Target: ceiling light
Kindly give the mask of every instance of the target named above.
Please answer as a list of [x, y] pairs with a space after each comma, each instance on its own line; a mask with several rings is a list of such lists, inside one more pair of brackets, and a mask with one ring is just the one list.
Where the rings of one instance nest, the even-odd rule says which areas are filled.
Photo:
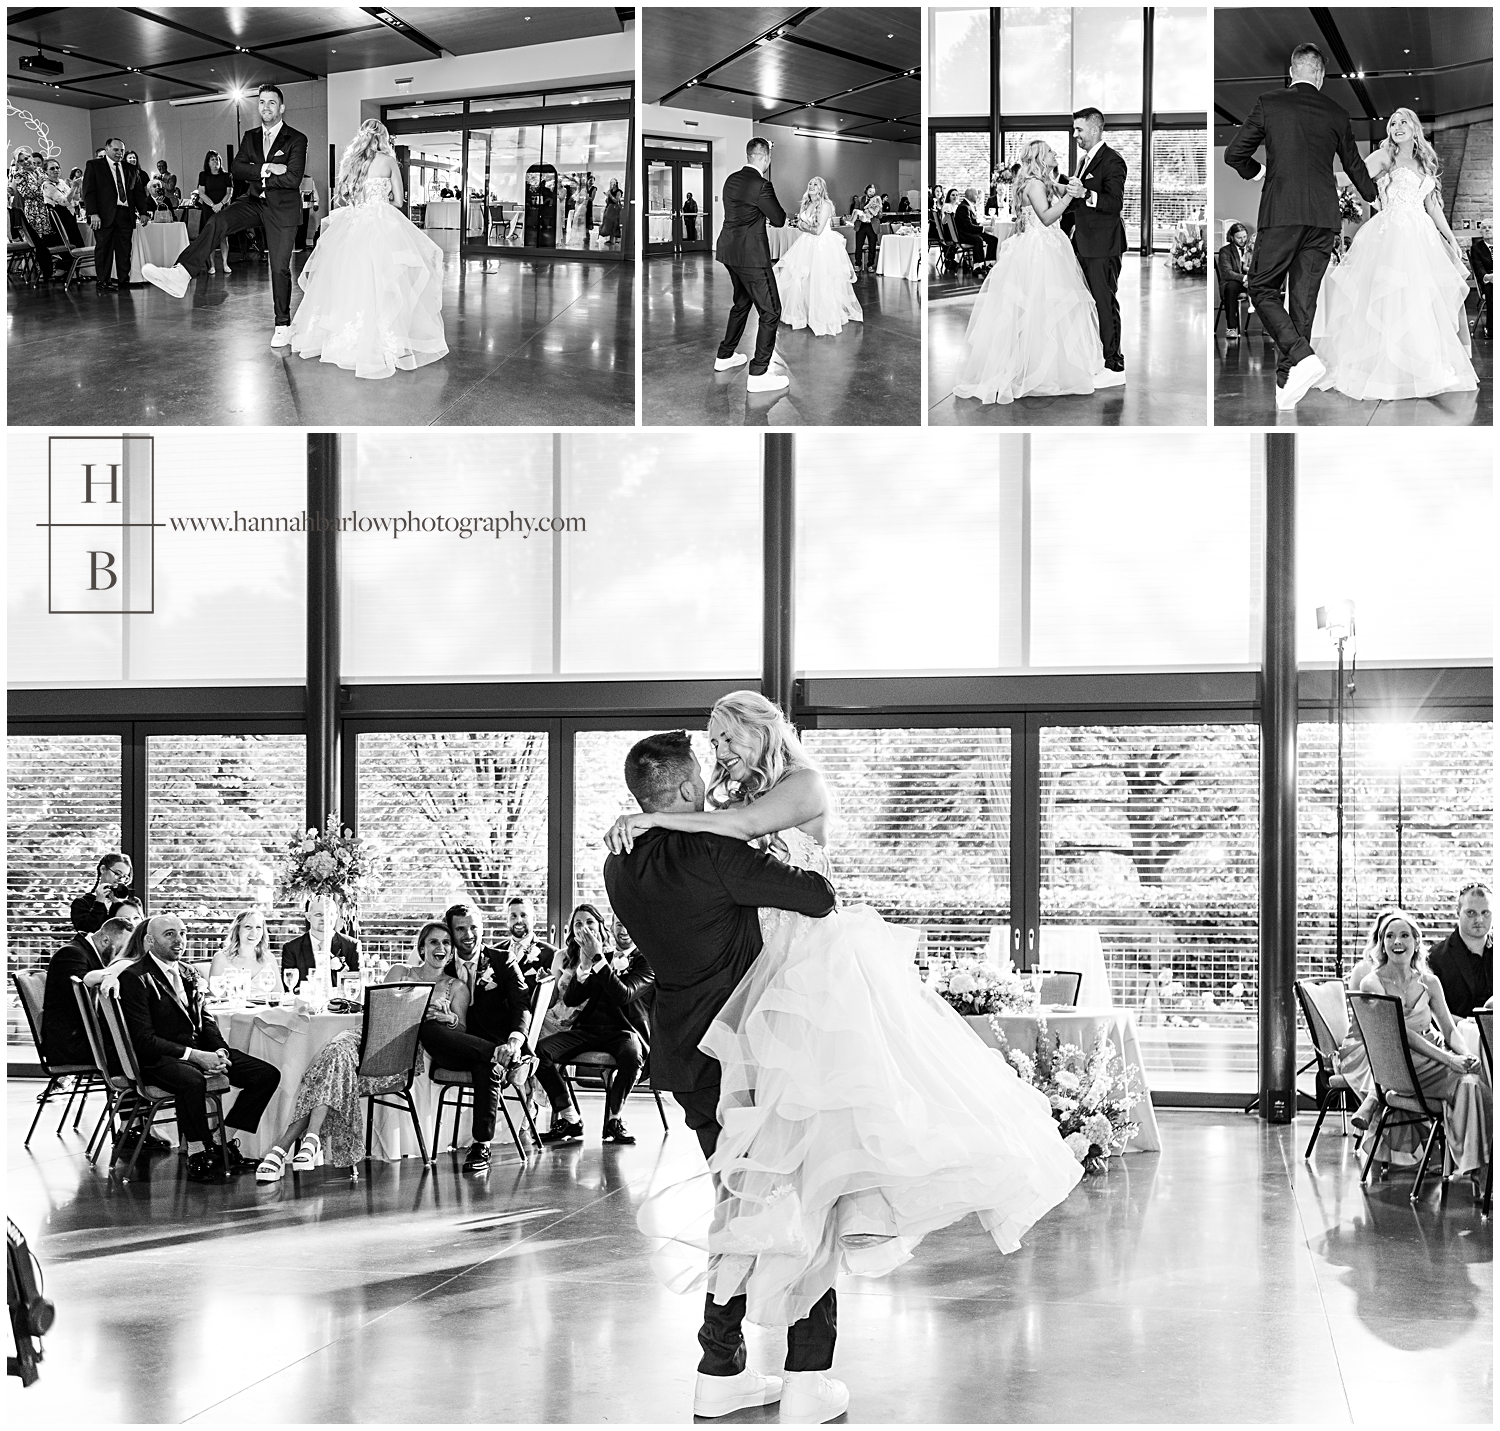
[[893, 39], [895, 35], [891, 34], [887, 34], [887, 39]]
[[793, 130], [794, 135], [818, 139], [824, 139], [865, 144], [873, 142], [869, 138], [860, 136], [847, 136], [831, 131], [812, 129], [806, 129], [798, 127]]

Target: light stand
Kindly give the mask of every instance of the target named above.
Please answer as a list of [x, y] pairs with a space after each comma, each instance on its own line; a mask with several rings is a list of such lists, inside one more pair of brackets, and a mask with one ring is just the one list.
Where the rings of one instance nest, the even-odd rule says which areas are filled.
[[[1346, 687], [1345, 676], [1345, 647], [1355, 636], [1354, 602], [1345, 600], [1317, 609], [1317, 626], [1336, 643], [1338, 656], [1336, 699], [1336, 904], [1335, 935], [1335, 975], [1341, 982], [1344, 974], [1344, 794], [1343, 753]], [[1353, 695], [1354, 683], [1350, 679], [1346, 693]]]

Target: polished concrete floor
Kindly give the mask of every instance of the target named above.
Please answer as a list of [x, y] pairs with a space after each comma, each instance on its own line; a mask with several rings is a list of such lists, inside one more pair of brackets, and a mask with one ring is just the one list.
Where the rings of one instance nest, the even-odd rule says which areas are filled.
[[[101, 295], [92, 286], [8, 287], [8, 401], [10, 424], [201, 425], [629, 425], [634, 423], [633, 265], [583, 261], [460, 260], [450, 251], [444, 277], [443, 317], [449, 354], [439, 362], [377, 382], [269, 347], [272, 319], [269, 275], [263, 261], [235, 262], [232, 275], [199, 279], [179, 301], [149, 286]], [[293, 312], [301, 297], [294, 281], [304, 259], [294, 258]]]
[[1209, 316], [1207, 291], [1203, 276], [1182, 275], [1161, 255], [1146, 259], [1126, 254], [1119, 282], [1123, 352], [1127, 384], [1085, 396], [1027, 397], [1006, 405], [956, 398], [953, 391], [966, 357], [964, 339], [978, 285], [966, 280], [945, 286], [935, 280], [930, 294], [928, 420], [932, 425], [1071, 426], [1157, 425], [1200, 426], [1207, 424], [1206, 349]]
[[1275, 409], [1275, 348], [1253, 317], [1245, 334], [1233, 344], [1225, 338], [1223, 324], [1219, 322], [1214, 341], [1214, 422], [1220, 426], [1246, 425], [1283, 427], [1336, 425], [1405, 426], [1489, 426], [1493, 424], [1493, 355], [1491, 338], [1474, 337], [1472, 359], [1480, 384], [1478, 391], [1399, 401], [1357, 401], [1335, 391], [1308, 393], [1293, 410], [1283, 412]]
[[[35, 1084], [12, 1084], [8, 1098], [8, 1209], [39, 1255], [58, 1315], [36, 1386], [7, 1382], [11, 1422], [685, 1422], [690, 1416], [700, 1300], [670, 1293], [654, 1279], [633, 1215], [646, 1191], [701, 1169], [696, 1143], [675, 1113], [666, 1137], [644, 1095], [627, 1110], [637, 1146], [600, 1147], [598, 1095], [584, 1095], [587, 1141], [546, 1151], [527, 1168], [506, 1148], [485, 1180], [462, 1176], [446, 1153], [435, 1170], [380, 1164], [357, 1185], [329, 1170], [261, 1190], [245, 1177], [229, 1188], [184, 1185], [174, 1156], [158, 1160], [151, 1180], [121, 1187], [83, 1162], [77, 1138], [40, 1130], [29, 1153], [20, 1146]], [[1275, 1129], [1236, 1112], [1160, 1111], [1164, 1151], [1115, 1160], [1105, 1176], [1087, 1179], [1005, 1259], [971, 1219], [928, 1239], [912, 1262], [884, 1280], [843, 1284], [835, 1371], [852, 1386], [849, 1422], [1489, 1422], [1492, 1402], [1492, 1236], [1465, 1183], [1412, 1209], [1406, 1178], [1360, 1190], [1349, 1141], [1326, 1133], [1311, 1165], [1301, 1159], [1308, 1125]], [[777, 1333], [750, 1328], [751, 1364], [775, 1369], [785, 1344]], [[733, 1420], [775, 1421], [775, 1410], [756, 1410]]]
[[[877, 425], [921, 425], [921, 285], [865, 273], [856, 276], [855, 291], [863, 310], [863, 322], [848, 324], [837, 336], [821, 337], [780, 324], [775, 353], [791, 377], [790, 387], [774, 393], [754, 394], [747, 391], [745, 367], [717, 374], [713, 365], [731, 305], [731, 282], [727, 271], [706, 254], [648, 260], [643, 277], [642, 350], [642, 418], [647, 425], [848, 426]], [[739, 349], [752, 354], [759, 321], [752, 311]]]

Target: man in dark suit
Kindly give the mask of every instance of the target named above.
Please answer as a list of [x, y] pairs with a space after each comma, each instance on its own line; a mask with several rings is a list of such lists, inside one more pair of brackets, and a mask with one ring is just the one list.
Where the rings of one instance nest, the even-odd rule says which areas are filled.
[[1489, 887], [1477, 882], [1466, 886], [1459, 892], [1456, 925], [1444, 941], [1428, 954], [1428, 967], [1439, 979], [1451, 1014], [1456, 1019], [1472, 1017], [1475, 1010], [1492, 999], [1494, 941]]
[[[316, 966], [316, 949], [324, 938], [326, 913], [318, 903], [309, 903], [305, 918], [307, 931], [281, 946], [281, 966], [283, 970], [296, 968], [298, 974], [298, 989]], [[359, 969], [360, 943], [335, 930], [330, 941], [330, 970], [335, 975], [345, 970], [354, 971]]]
[[280, 1081], [280, 1072], [272, 1065], [228, 1047], [214, 1018], [205, 1011], [203, 993], [191, 968], [180, 963], [186, 950], [186, 931], [181, 919], [169, 915], [152, 917], [143, 928], [144, 955], [119, 975], [119, 996], [124, 1020], [146, 1080], [176, 1094], [176, 1119], [189, 1153], [186, 1179], [196, 1182], [221, 1182], [224, 1178], [220, 1156], [211, 1136], [205, 1092], [208, 1075], [222, 1073], [239, 1093], [224, 1119], [227, 1160], [231, 1173], [255, 1168], [256, 1162], [243, 1156], [228, 1131], [254, 1132]]
[[1486, 336], [1492, 336], [1491, 310], [1492, 306], [1492, 280], [1493, 262], [1490, 247], [1482, 232], [1472, 240], [1469, 251], [1469, 261], [1478, 291], [1480, 311]]
[[976, 263], [981, 263], [993, 258], [998, 247], [998, 242], [985, 232], [978, 216], [978, 190], [969, 189], [954, 211], [953, 224], [960, 244], [970, 249]]
[[[106, 144], [104, 157], [91, 160], [86, 164], [82, 181], [81, 196], [90, 227], [94, 230], [96, 285], [100, 290], [115, 288], [128, 291], [131, 263], [132, 235], [137, 222], [146, 223], [154, 210], [154, 204], [124, 164], [125, 148], [123, 140], [113, 137]], [[110, 279], [112, 262], [115, 277]]]
[[[820, 874], [786, 865], [743, 842], [715, 835], [683, 833], [654, 828], [637, 836], [630, 854], [610, 854], [603, 875], [612, 909], [627, 926], [655, 976], [655, 1000], [651, 1015], [652, 1082], [673, 1093], [707, 1158], [717, 1146], [720, 1066], [697, 1047], [702, 1036], [763, 948], [757, 909], [771, 906], [823, 918], [836, 907], [835, 891]], [[748, 1369], [741, 1326], [747, 1305], [743, 1294], [721, 1305], [706, 1295], [694, 1413], [715, 1418], [740, 1408], [782, 1402], [783, 1418], [794, 1409], [798, 1420], [826, 1421], [847, 1407], [848, 1389], [822, 1373], [831, 1366], [836, 1332], [836, 1293], [830, 1289], [805, 1318], [787, 1330], [786, 1382]], [[702, 811], [707, 791], [686, 731], [649, 736], [630, 749], [625, 768], [626, 784], [643, 811]]]
[[851, 216], [855, 221], [855, 238], [854, 263], [856, 270], [874, 271], [877, 264], [879, 244], [879, 227], [884, 206], [872, 182], [866, 188], [852, 212]]
[[42, 1027], [43, 1054], [49, 1064], [91, 1065], [94, 1060], [72, 984], [72, 978], [84, 979], [91, 973], [101, 972], [126, 944], [130, 936], [130, 926], [122, 920], [108, 920], [94, 933], [75, 933], [72, 939], [52, 955], [46, 971]]
[[771, 142], [755, 137], [746, 145], [747, 165], [728, 178], [723, 189], [724, 217], [716, 247], [716, 259], [730, 271], [733, 301], [723, 342], [719, 345], [714, 370], [726, 371], [747, 362], [745, 356], [737, 351], [752, 305], [757, 310], [759, 325], [754, 355], [749, 361], [747, 388], [751, 391], [777, 391], [790, 385], [786, 373], [769, 373], [782, 308], [766, 236], [766, 224], [783, 227], [787, 217], [768, 178], [771, 161]]
[[291, 257], [302, 220], [301, 187], [307, 160], [308, 137], [282, 121], [285, 104], [279, 88], [264, 83], [257, 94], [262, 126], [244, 135], [230, 169], [240, 195], [219, 212], [206, 217], [197, 238], [180, 253], [172, 269], [143, 265], [143, 276], [173, 297], [183, 297], [191, 280], [205, 273], [213, 256], [232, 233], [264, 227], [270, 262], [275, 321], [271, 347], [290, 345]]
[[1098, 108], [1088, 107], [1074, 113], [1072, 129], [1079, 153], [1078, 173], [1068, 179], [1065, 188], [1074, 200], [1062, 217], [1083, 274], [1096, 306], [1106, 371], [1094, 377], [1095, 387], [1117, 386], [1125, 383], [1118, 284], [1127, 239], [1122, 218], [1127, 166], [1122, 156], [1103, 142], [1104, 118]]
[[[1333, 161], [1337, 155], [1347, 176], [1367, 203], [1375, 201], [1379, 194], [1358, 151], [1347, 114], [1321, 91], [1326, 64], [1317, 46], [1299, 44], [1290, 55], [1290, 87], [1259, 96], [1247, 120], [1225, 149], [1225, 163], [1247, 180], [1264, 179], [1258, 215], [1258, 234], [1248, 282], [1249, 295], [1263, 324], [1278, 348], [1276, 408], [1289, 411], [1327, 371], [1309, 344], [1321, 282], [1338, 236], [1340, 215]], [[1263, 144], [1267, 155], [1263, 165], [1253, 155]], [[1282, 284], [1287, 285], [1290, 313], [1282, 301]]]
[[1248, 243], [1248, 233], [1243, 224], [1233, 223], [1228, 231], [1227, 240], [1216, 255], [1216, 273], [1227, 326], [1226, 336], [1229, 341], [1240, 339], [1239, 323], [1240, 303], [1246, 292], [1245, 284], [1244, 251]]

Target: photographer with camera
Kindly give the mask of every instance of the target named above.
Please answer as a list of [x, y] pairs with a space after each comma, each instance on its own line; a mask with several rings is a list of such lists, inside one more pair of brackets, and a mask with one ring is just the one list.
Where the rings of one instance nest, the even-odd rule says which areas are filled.
[[121, 852], [110, 852], [100, 858], [96, 866], [96, 877], [93, 887], [73, 900], [70, 907], [71, 922], [74, 930], [81, 934], [95, 934], [110, 916], [112, 906], [132, 896], [133, 867], [130, 858]]

